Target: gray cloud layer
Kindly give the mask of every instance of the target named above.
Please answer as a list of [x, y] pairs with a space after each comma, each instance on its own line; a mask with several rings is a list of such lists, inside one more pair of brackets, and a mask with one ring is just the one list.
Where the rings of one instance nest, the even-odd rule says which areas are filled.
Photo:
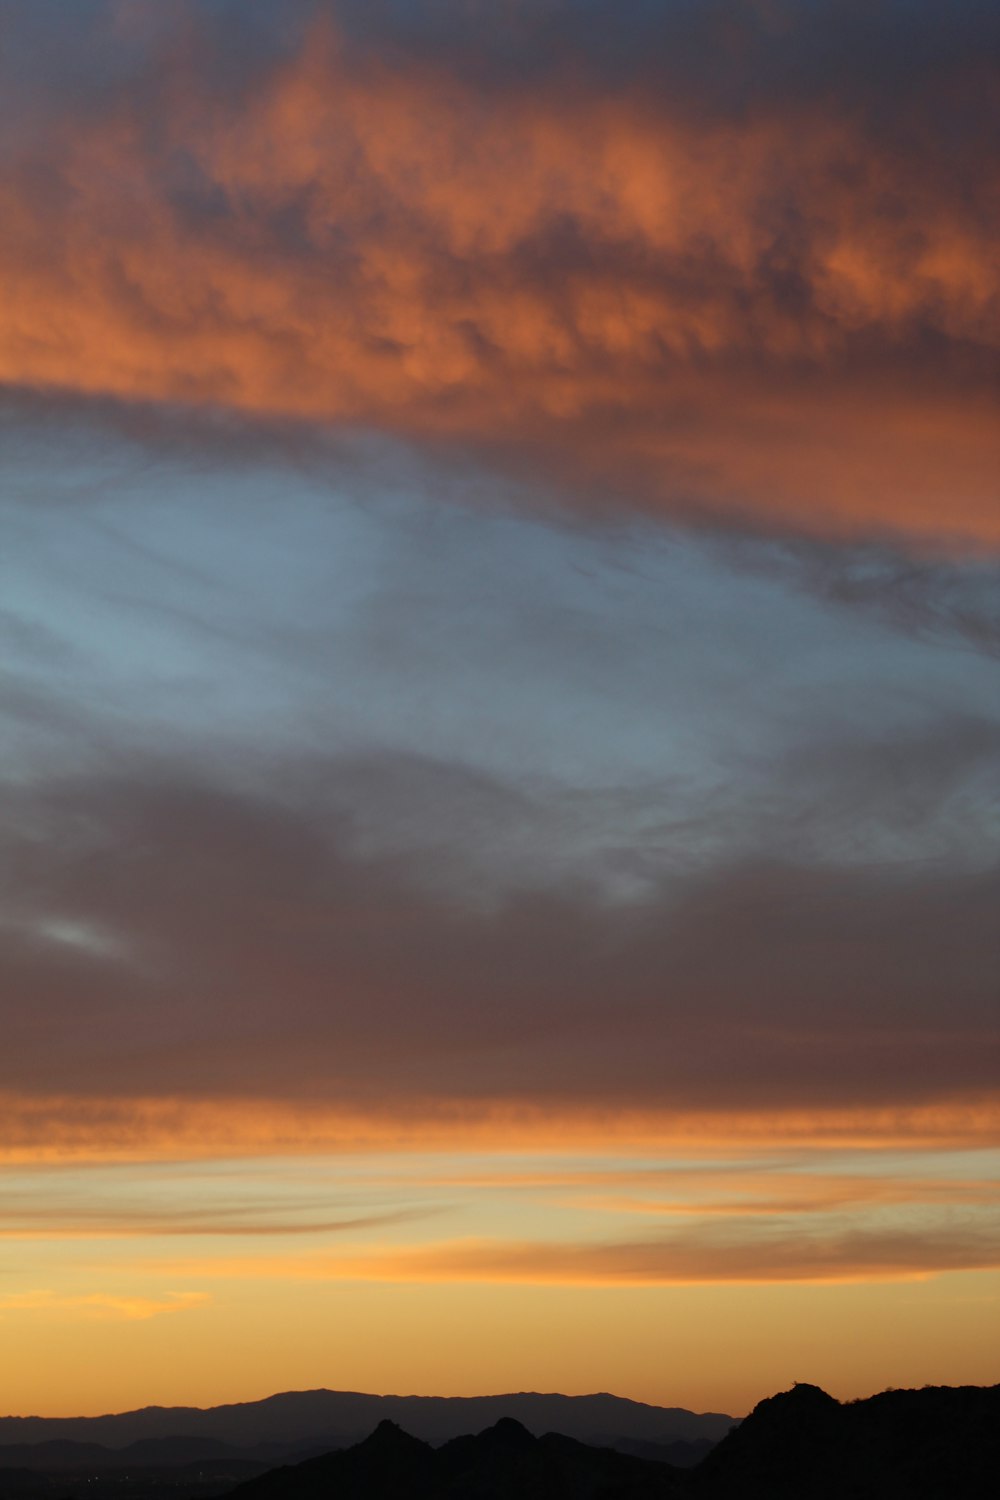
[[[23, 925], [6, 937], [2, 991], [18, 1001], [6, 1020], [2, 1085], [49, 1092], [245, 1093], [346, 1103], [433, 1097], [703, 1107], [917, 1102], [989, 1092], [996, 1079], [997, 874], [927, 869], [821, 869], [766, 859], [719, 867], [621, 904], [575, 882], [522, 889], [487, 909], [470, 908], [454, 891], [428, 891], [420, 865], [435, 858], [432, 844], [402, 859], [359, 857], [347, 832], [315, 810], [211, 786], [135, 777], [51, 790], [12, 861], [11, 902]], [[490, 837], [498, 809], [442, 766], [434, 775], [435, 818], [466, 818], [453, 839]], [[382, 765], [388, 818], [395, 823], [410, 766]], [[338, 765], [315, 769], [337, 792]]]
[[23, 424], [4, 473], [4, 923], [0, 953], [4, 1037], [0, 1087], [37, 1093], [241, 1095], [376, 1105], [431, 1098], [706, 1108], [914, 1103], [985, 1095], [996, 1086], [998, 713], [994, 571], [987, 563], [909, 562], [888, 548], [842, 548], [539, 520], [474, 470], [436, 472], [401, 450], [299, 469], [261, 452], [250, 470], [181, 446], [175, 456], [84, 422], [55, 442]]

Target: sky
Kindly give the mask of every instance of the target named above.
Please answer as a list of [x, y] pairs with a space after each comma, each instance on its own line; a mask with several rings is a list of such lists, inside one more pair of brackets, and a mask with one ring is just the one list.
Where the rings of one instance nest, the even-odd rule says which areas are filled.
[[1000, 1341], [1000, 386], [1000, 11], [978, 0], [167, 0], [0, 0], [0, 1340], [0, 1411], [55, 1415], [242, 1400], [308, 1387], [449, 1395], [522, 1389], [596, 1391], [735, 1415], [798, 1378], [847, 1399], [892, 1386], [997, 1382]]

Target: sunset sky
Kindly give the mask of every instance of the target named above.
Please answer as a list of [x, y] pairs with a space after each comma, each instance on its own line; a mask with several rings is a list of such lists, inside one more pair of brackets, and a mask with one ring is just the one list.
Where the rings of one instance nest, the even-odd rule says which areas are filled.
[[1000, 1381], [1000, 8], [968, 0], [0, 0], [0, 1413], [83, 1414], [160, 1403], [212, 1404], [308, 1387], [448, 1395], [524, 1389], [594, 1391], [735, 1414], [798, 1378], [851, 1398], [889, 1386]]

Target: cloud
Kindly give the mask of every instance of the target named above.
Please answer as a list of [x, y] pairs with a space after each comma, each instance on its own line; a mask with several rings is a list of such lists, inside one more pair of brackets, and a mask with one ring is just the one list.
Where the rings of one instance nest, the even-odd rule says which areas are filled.
[[[669, 1172], [637, 1174], [637, 1185], [645, 1190], [643, 1196], [628, 1196], [629, 1174], [623, 1172], [617, 1182], [609, 1178], [606, 1186], [618, 1188], [618, 1193], [587, 1199], [587, 1205], [607, 1213], [651, 1216], [710, 1217], [719, 1216], [745, 1217], [806, 1215], [875, 1206], [971, 1204], [990, 1205], [996, 1201], [995, 1179], [922, 1178], [776, 1171], [772, 1168], [755, 1175], [752, 1170], [727, 1177], [724, 1172], [715, 1173], [701, 1165], [704, 1180], [692, 1182], [690, 1173], [673, 1175]], [[684, 1195], [665, 1197], [671, 1187]]]
[[102, 1293], [61, 1295], [47, 1289], [0, 1296], [0, 1313], [58, 1314], [59, 1318], [101, 1319], [106, 1318], [142, 1321], [168, 1313], [191, 1310], [205, 1305], [211, 1300], [207, 1292], [171, 1292], [162, 1298]]
[[71, 1092], [60, 1096], [9, 1090], [0, 1095], [3, 1129], [0, 1162], [13, 1167], [186, 1161], [355, 1153], [490, 1152], [501, 1142], [512, 1151], [564, 1150], [680, 1152], [700, 1164], [720, 1149], [739, 1156], [773, 1147], [835, 1149], [959, 1150], [992, 1147], [1000, 1140], [1000, 1106], [995, 1098], [950, 1099], [923, 1106], [823, 1107], [795, 1109], [779, 1103], [756, 1111], [737, 1104], [713, 1112], [685, 1107], [657, 1109], [582, 1103], [518, 1103], [493, 1098], [410, 1102], [396, 1098], [349, 1108], [335, 1101], [299, 1101], [238, 1097], [199, 1098], [108, 1094], [96, 1098]]
[[[464, 508], [431, 499], [439, 471], [401, 468], [375, 496], [372, 473], [348, 466], [310, 479], [277, 462], [234, 476], [183, 452], [170, 464], [139, 446], [100, 444], [93, 433], [57, 452], [5, 470], [12, 495], [4, 563], [5, 766], [17, 782], [111, 773], [169, 779], [294, 787], [365, 856], [404, 856], [427, 883], [493, 895], [577, 877], [624, 892], [651, 888], [669, 870], [767, 854], [784, 860], [893, 863], [947, 859], [952, 868], [980, 867], [992, 859], [997, 753], [994, 699], [995, 568], [970, 564], [907, 565], [898, 554], [702, 538], [648, 525], [606, 529], [538, 522], [473, 494]], [[7, 804], [15, 821], [27, 815], [17, 796]]]
[[796, 1234], [754, 1237], [747, 1223], [727, 1241], [702, 1232], [670, 1239], [600, 1245], [483, 1243], [469, 1242], [414, 1248], [350, 1259], [330, 1268], [336, 1275], [390, 1281], [460, 1281], [592, 1286], [807, 1283], [921, 1279], [948, 1271], [994, 1269], [1000, 1264], [1000, 1242], [995, 1225], [978, 1234], [941, 1228], [912, 1232], [848, 1230], [815, 1240]]
[[746, 570], [790, 584], [844, 612], [858, 612], [923, 641], [946, 639], [963, 644], [968, 650], [996, 655], [1000, 646], [1000, 580], [991, 561], [957, 564], [945, 560], [904, 556], [892, 548], [832, 546], [790, 538], [762, 544], [742, 538], [716, 538], [715, 546]]
[[[1000, 1137], [997, 1013], [1000, 765], [996, 375], [1000, 364], [996, 172], [998, 18], [969, 3], [631, 0], [383, 0], [77, 0], [54, 28], [36, 5], [8, 5], [0, 80], [0, 483], [4, 545], [0, 561], [0, 910], [0, 1238], [38, 1241], [0, 1311], [31, 1353], [37, 1321], [140, 1320], [206, 1305], [209, 1296], [161, 1289], [271, 1279], [218, 1312], [292, 1327], [297, 1297], [335, 1313], [334, 1281], [636, 1287], [910, 1280], [1000, 1268], [990, 1168]], [[923, 1299], [924, 1342], [941, 1354], [945, 1287]]]
[[[57, 942], [7, 943], [3, 992], [20, 997], [7, 1022], [2, 1085], [41, 1094], [270, 1098], [378, 1112], [388, 1102], [414, 1108], [431, 1099], [661, 1110], [905, 1107], [990, 1098], [995, 1087], [996, 874], [990, 867], [956, 877], [950, 870], [790, 864], [776, 857], [716, 864], [679, 882], [654, 880], [640, 897], [622, 903], [573, 880], [519, 889], [498, 903], [468, 905], [454, 890], [428, 889], [403, 858], [358, 854], [336, 816], [325, 822], [311, 797], [304, 805], [192, 781], [115, 779], [66, 785], [36, 805], [34, 837], [11, 855], [21, 901], [122, 936], [144, 960], [141, 974], [106, 951], [81, 953]], [[63, 830], [55, 844], [44, 827]]]
[[[335, 1257], [243, 1258], [219, 1263], [215, 1272], [230, 1277], [435, 1283], [466, 1282], [563, 1286], [767, 1285], [780, 1283], [835, 1284], [862, 1281], [923, 1280], [946, 1272], [996, 1269], [1000, 1264], [1000, 1234], [994, 1216], [953, 1226], [946, 1223], [874, 1226], [832, 1222], [809, 1234], [780, 1220], [746, 1216], [722, 1232], [711, 1222], [644, 1239], [590, 1243], [475, 1238], [390, 1248], [374, 1245], [359, 1253], [348, 1252]], [[204, 1262], [179, 1263], [165, 1267], [174, 1275], [206, 1275]]]
[[578, 1132], [622, 1110], [642, 1137], [669, 1138], [681, 1121], [795, 1120], [794, 1130], [982, 1134], [995, 1104], [996, 800], [999, 747], [988, 566], [944, 561], [907, 565], [896, 552], [691, 535], [645, 523], [618, 529], [537, 519], [493, 503], [433, 504], [434, 469], [406, 469], [355, 494], [349, 466], [328, 486], [273, 460], [233, 476], [182, 445], [176, 459], [81, 427], [43, 461], [36, 434], [10, 463], [4, 619], [9, 719], [0, 787], [7, 853], [0, 971], [6, 1004], [0, 1083], [11, 1101], [9, 1151], [202, 1151], [204, 1142], [320, 1149], [323, 1142], [455, 1139], [463, 1129]]
[[244, 1237], [297, 1236], [307, 1235], [326, 1236], [422, 1220], [444, 1210], [427, 1208], [306, 1221], [296, 1216], [283, 1217], [276, 1212], [268, 1218], [251, 1218], [239, 1206], [222, 1208], [210, 1213], [190, 1206], [173, 1214], [152, 1211], [131, 1205], [116, 1212], [105, 1209], [88, 1211], [58, 1205], [44, 1211], [35, 1206], [18, 1209], [16, 1205], [6, 1205], [0, 1220], [0, 1239], [95, 1239], [176, 1236]]
[[63, 90], [66, 45], [29, 34], [20, 62], [40, 97], [38, 129], [9, 129], [0, 264], [9, 291], [0, 376], [15, 388], [229, 409], [256, 417], [366, 426], [491, 453], [493, 462], [574, 485], [583, 499], [611, 494], [678, 515], [709, 514], [805, 532], [997, 541], [994, 483], [998, 454], [992, 395], [998, 343], [994, 194], [983, 149], [996, 120], [989, 85], [996, 29], [979, 7], [960, 6], [946, 28], [928, 9], [840, 5], [811, 6], [675, 8], [593, 6], [559, 26], [560, 8], [492, 10], [473, 30], [453, 5], [414, 22], [400, 7], [304, 6], [279, 27], [255, 8], [174, 6], [166, 23], [127, 28], [118, 7], [89, 7], [75, 86]]

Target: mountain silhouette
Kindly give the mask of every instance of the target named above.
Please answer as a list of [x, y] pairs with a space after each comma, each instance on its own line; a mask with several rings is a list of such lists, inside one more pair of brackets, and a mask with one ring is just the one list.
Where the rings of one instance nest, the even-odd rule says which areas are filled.
[[[487, 1409], [501, 1414], [473, 1436], [467, 1431], [435, 1446], [390, 1417], [374, 1421], [359, 1442], [276, 1439], [273, 1433], [315, 1420], [317, 1407], [339, 1411], [340, 1393], [303, 1393], [305, 1408], [291, 1394], [273, 1400], [284, 1424], [263, 1422], [255, 1443], [240, 1449], [206, 1433], [138, 1438], [114, 1449], [64, 1436], [0, 1444], [0, 1500], [249, 1500], [992, 1500], [1000, 1491], [1000, 1386], [890, 1390], [863, 1400], [842, 1404], [815, 1385], [800, 1384], [762, 1401], [693, 1467], [682, 1468], [663, 1461], [674, 1446], [638, 1436], [618, 1440], [649, 1453], [624, 1452], [551, 1431], [539, 1435], [515, 1417], [518, 1409], [569, 1414], [583, 1427], [632, 1413], [637, 1428], [672, 1418], [674, 1414], [605, 1396], [576, 1398], [529, 1395], [466, 1399], [345, 1396], [349, 1421], [388, 1402], [411, 1412], [435, 1433]], [[139, 1423], [178, 1421], [177, 1413], [155, 1409], [103, 1418], [77, 1420], [87, 1430], [122, 1437]], [[266, 1402], [197, 1413], [240, 1428], [248, 1411], [276, 1409]], [[6, 1433], [48, 1431], [74, 1420], [6, 1419]], [[682, 1453], [698, 1455], [707, 1440], [676, 1439]], [[679, 1413], [695, 1422], [716, 1420]]]
[[604, 1393], [580, 1396], [526, 1392], [476, 1397], [381, 1396], [363, 1393], [316, 1390], [280, 1393], [262, 1400], [203, 1409], [150, 1407], [128, 1412], [83, 1418], [0, 1417], [0, 1465], [7, 1446], [57, 1440], [100, 1444], [113, 1449], [149, 1439], [216, 1439], [239, 1448], [247, 1457], [262, 1444], [280, 1445], [284, 1451], [272, 1454], [272, 1462], [283, 1462], [291, 1445], [308, 1445], [314, 1452], [353, 1444], [372, 1432], [383, 1418], [390, 1419], [414, 1436], [437, 1445], [459, 1435], [482, 1431], [508, 1415], [536, 1435], [553, 1431], [587, 1442], [610, 1446], [622, 1441], [659, 1444], [718, 1442], [736, 1419], [727, 1415], [653, 1406]]
[[1000, 1491], [1000, 1387], [928, 1387], [918, 1390], [890, 1390], [866, 1399], [842, 1404], [814, 1385], [797, 1384], [790, 1390], [763, 1400], [691, 1473], [692, 1492], [702, 1500], [876, 1500], [992, 1500]]
[[[141, 1439], [119, 1448], [110, 1448], [98, 1443], [58, 1439], [0, 1445], [0, 1464], [4, 1468], [19, 1466], [49, 1473], [133, 1468], [174, 1467], [192, 1463], [227, 1462], [244, 1456], [243, 1451], [216, 1438], [178, 1436]], [[289, 1456], [280, 1446], [276, 1452], [254, 1450], [252, 1457], [260, 1459], [265, 1467], [272, 1467]]]
[[383, 1421], [369, 1438], [354, 1447], [265, 1474], [233, 1489], [230, 1500], [395, 1500], [679, 1500], [685, 1493], [670, 1466], [587, 1445], [555, 1433], [536, 1437], [513, 1418], [504, 1418], [478, 1435], [457, 1437], [436, 1449], [406, 1434], [390, 1421]]
[[693, 1469], [685, 1469], [583, 1444], [555, 1433], [536, 1438], [516, 1421], [504, 1420], [474, 1437], [457, 1437], [435, 1451], [385, 1422], [359, 1446], [260, 1476], [234, 1489], [231, 1500], [490, 1500], [683, 1500], [956, 1500], [993, 1500], [1000, 1491], [1000, 1387], [943, 1387], [885, 1392], [864, 1400], [842, 1404], [815, 1385], [801, 1384], [763, 1401]]

